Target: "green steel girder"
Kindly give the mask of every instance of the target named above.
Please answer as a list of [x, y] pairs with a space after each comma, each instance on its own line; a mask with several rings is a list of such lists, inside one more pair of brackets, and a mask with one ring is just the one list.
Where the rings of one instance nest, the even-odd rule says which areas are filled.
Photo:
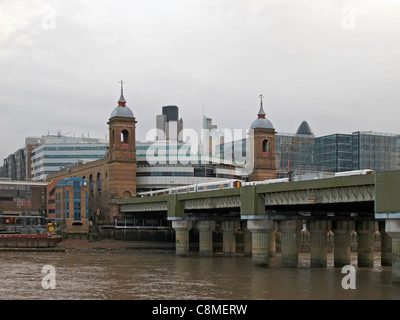
[[370, 175], [342, 177], [285, 183], [251, 186], [234, 189], [222, 190], [148, 197], [123, 199], [116, 199], [121, 208], [121, 212], [139, 212], [162, 211], [168, 212], [168, 217], [175, 219], [183, 218], [185, 210], [210, 210], [220, 208], [240, 208], [241, 216], [263, 217], [265, 213], [265, 208], [269, 206], [300, 206], [318, 204], [362, 203], [375, 202], [375, 212], [380, 213], [394, 212], [392, 213], [400, 213], [400, 171], [394, 171]]

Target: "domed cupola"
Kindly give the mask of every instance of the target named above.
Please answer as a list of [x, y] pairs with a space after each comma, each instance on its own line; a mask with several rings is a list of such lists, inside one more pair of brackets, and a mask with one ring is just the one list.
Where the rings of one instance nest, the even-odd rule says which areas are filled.
[[121, 79], [121, 95], [119, 100], [118, 101], [118, 106], [113, 110], [111, 114], [110, 119], [116, 117], [134, 118], [134, 115], [131, 109], [126, 106], [126, 101], [123, 95], [123, 83]]
[[251, 125], [250, 129], [264, 128], [267, 129], [274, 129], [273, 125], [270, 120], [267, 120], [265, 111], [263, 109], [263, 100], [262, 102], [263, 95], [260, 95], [261, 102], [260, 103], [260, 109], [258, 113], [258, 117]]
[[314, 134], [311, 129], [311, 128], [307, 122], [308, 121], [303, 121], [300, 125], [296, 133], [298, 135], [314, 135]]

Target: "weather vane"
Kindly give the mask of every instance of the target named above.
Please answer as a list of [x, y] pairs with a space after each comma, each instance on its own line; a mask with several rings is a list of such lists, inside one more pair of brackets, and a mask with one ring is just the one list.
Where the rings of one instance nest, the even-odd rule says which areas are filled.
[[260, 94], [259, 96], [261, 100], [261, 104], [262, 104], [263, 96], [263, 94]]
[[121, 84], [121, 91], [123, 89], [123, 85], [125, 82], [124, 83], [122, 79], [119, 83]]

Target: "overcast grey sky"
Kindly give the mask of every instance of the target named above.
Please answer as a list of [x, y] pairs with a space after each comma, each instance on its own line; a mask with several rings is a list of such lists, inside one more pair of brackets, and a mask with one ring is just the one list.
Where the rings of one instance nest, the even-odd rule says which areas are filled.
[[171, 0], [70, 0], [66, 1], [26, 0], [1, 0], [0, 5], [0, 101], [1, 111], [0, 160], [22, 147], [27, 136], [63, 133], [69, 135], [105, 138], [108, 130], [106, 123], [119, 98], [119, 80], [125, 80], [125, 97], [137, 120], [137, 138], [143, 140], [149, 130], [155, 127], [155, 118], [164, 105], [177, 105], [185, 127], [200, 131], [203, 112], [220, 128], [247, 129], [256, 117], [259, 106], [259, 94], [264, 94], [264, 109], [277, 131], [295, 133], [301, 122], [306, 119], [316, 135], [370, 131], [400, 133], [400, 2], [396, 0]]

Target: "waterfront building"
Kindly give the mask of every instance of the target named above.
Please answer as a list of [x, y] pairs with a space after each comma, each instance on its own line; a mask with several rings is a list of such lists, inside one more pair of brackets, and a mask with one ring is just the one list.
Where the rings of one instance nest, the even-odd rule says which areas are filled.
[[46, 190], [46, 215], [50, 222], [51, 221], [56, 222], [57, 218], [56, 213], [56, 200], [55, 193], [56, 183], [60, 181], [61, 180], [54, 180], [52, 181], [47, 183]]
[[[21, 228], [33, 225], [39, 226], [45, 223], [45, 210], [46, 206], [45, 197], [47, 182], [18, 181], [7, 179], [2, 179], [0, 182], [0, 225]], [[27, 233], [30, 230], [24, 229], [23, 232]]]
[[49, 192], [54, 192], [55, 204], [55, 213], [57, 225], [64, 225], [64, 231], [68, 234], [75, 234], [79, 233], [84, 234], [88, 234], [89, 230], [89, 189], [87, 181], [81, 178], [73, 177], [75, 178], [69, 178], [55, 183], [55, 188]]

